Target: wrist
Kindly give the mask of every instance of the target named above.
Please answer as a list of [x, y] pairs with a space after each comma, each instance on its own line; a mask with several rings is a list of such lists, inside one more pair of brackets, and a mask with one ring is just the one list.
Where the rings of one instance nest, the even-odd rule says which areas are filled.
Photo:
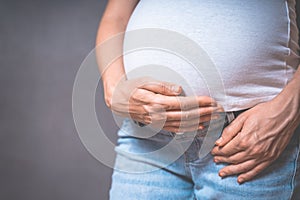
[[104, 87], [104, 99], [106, 104], [110, 109], [112, 106], [112, 100], [113, 96], [116, 86], [114, 85], [104, 83], [103, 85]]
[[300, 83], [299, 79], [292, 79], [282, 91], [282, 92], [278, 94], [278, 96], [274, 99], [279, 99], [277, 100], [281, 102], [279, 103], [286, 103], [288, 102], [294, 105], [295, 106], [300, 107]]
[[299, 100], [298, 102], [300, 105], [300, 78], [295, 78], [291, 80], [287, 86], [287, 92], [294, 96], [295, 97]]
[[111, 108], [112, 104], [112, 99], [115, 91], [118, 85], [122, 83], [121, 82], [125, 81], [125, 78], [118, 79], [116, 82], [116, 79], [103, 78], [103, 82], [104, 96], [105, 102], [108, 107]]
[[286, 120], [290, 123], [295, 125], [299, 125], [300, 123], [300, 84], [298, 79], [292, 79], [288, 84], [277, 97], [273, 99], [273, 104], [278, 111], [285, 115]]

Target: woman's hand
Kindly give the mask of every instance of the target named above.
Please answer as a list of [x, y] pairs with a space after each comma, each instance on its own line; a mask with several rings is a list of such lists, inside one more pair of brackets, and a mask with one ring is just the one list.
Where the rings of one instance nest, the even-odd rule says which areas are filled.
[[154, 126], [160, 126], [165, 130], [176, 132], [181, 132], [192, 131], [204, 128], [202, 123], [218, 117], [217, 112], [223, 111], [222, 107], [218, 105], [216, 101], [211, 98], [206, 96], [194, 97], [187, 97], [179, 96], [182, 92], [182, 88], [176, 84], [158, 81], [147, 77], [137, 79], [121, 81], [114, 89], [111, 95], [106, 95], [106, 102], [113, 112], [119, 115], [132, 118], [132, 119], [145, 124], [150, 124]]
[[216, 147], [211, 151], [214, 156], [214, 161], [218, 163], [228, 163], [230, 164], [219, 171], [219, 175], [222, 177], [238, 174], [238, 182], [242, 183], [251, 179], [263, 170], [279, 157], [289, 142], [295, 130], [299, 124], [300, 119], [299, 102], [299, 95], [294, 95], [287, 88], [286, 90], [270, 102], [262, 103], [243, 113], [236, 118], [229, 126], [225, 128], [220, 139], [216, 141]]

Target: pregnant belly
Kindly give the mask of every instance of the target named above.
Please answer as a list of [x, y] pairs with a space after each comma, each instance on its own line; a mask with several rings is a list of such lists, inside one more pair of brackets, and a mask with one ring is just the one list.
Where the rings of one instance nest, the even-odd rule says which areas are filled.
[[[226, 101], [222, 103], [227, 110], [235, 110], [252, 106], [260, 101], [268, 100], [280, 92], [295, 70], [297, 66], [287, 66], [286, 61], [291, 49], [288, 47], [290, 36], [290, 20], [288, 12], [288, 6], [284, 0], [267, 0], [263, 1], [257, 0], [248, 2], [238, 0], [224, 1], [219, 0], [215, 1], [193, 0], [186, 1], [166, 0], [162, 1], [156, 0], [141, 0], [134, 12], [128, 24], [127, 31], [148, 28], [156, 28], [175, 31], [198, 44], [201, 49], [205, 51], [210, 58], [220, 76], [214, 81], [221, 81], [226, 95]], [[177, 83], [182, 85], [189, 95], [211, 95], [212, 88], [207, 83], [213, 77], [207, 76], [209, 68], [204, 68], [200, 71], [181, 55], [177, 55], [163, 49], [139, 49], [124, 55], [124, 65], [129, 78], [148, 76], [158, 79]], [[124, 44], [125, 46], [133, 42], [125, 36]], [[145, 34], [140, 39], [147, 40], [147, 35]]]

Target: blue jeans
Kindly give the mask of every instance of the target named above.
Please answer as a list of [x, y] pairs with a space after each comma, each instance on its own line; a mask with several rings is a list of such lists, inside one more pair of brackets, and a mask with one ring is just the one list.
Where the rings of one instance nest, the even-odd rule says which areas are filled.
[[[299, 138], [300, 130], [299, 126], [287, 147], [278, 159], [252, 180], [241, 185], [237, 183], [237, 176], [232, 176], [220, 179], [217, 172], [227, 164], [217, 164], [213, 162], [213, 158], [210, 153], [203, 157], [199, 158], [199, 152], [202, 145], [205, 134], [190, 135], [186, 134], [176, 136], [172, 132], [162, 131], [148, 138], [137, 137], [142, 130], [131, 121], [126, 119], [118, 133], [119, 137], [116, 149], [117, 155], [110, 193], [110, 200], [117, 200], [190, 200], [199, 199], [203, 200], [224, 199], [232, 200], [237, 199], [251, 199], [271, 200], [300, 199], [300, 177], [298, 156], [299, 154]], [[171, 144], [166, 151], [160, 152], [158, 151], [172, 141], [176, 141]], [[149, 155], [149, 152], [158, 152], [160, 156], [154, 155]], [[221, 135], [222, 128], [213, 134]], [[183, 152], [180, 156], [177, 152]]]

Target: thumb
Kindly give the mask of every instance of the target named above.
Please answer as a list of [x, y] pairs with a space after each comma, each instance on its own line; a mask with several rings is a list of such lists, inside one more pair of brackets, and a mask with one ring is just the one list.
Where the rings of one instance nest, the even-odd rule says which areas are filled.
[[236, 136], [242, 129], [245, 121], [245, 117], [240, 115], [233, 121], [223, 130], [222, 135], [216, 142], [215, 144], [220, 147], [224, 146]]
[[181, 86], [177, 85], [173, 83], [166, 82], [154, 81], [149, 81], [151, 82], [147, 82], [140, 86], [139, 87], [139, 88], [148, 90], [153, 92], [156, 93], [169, 96], [176, 96], [181, 94], [182, 93], [182, 89]]

